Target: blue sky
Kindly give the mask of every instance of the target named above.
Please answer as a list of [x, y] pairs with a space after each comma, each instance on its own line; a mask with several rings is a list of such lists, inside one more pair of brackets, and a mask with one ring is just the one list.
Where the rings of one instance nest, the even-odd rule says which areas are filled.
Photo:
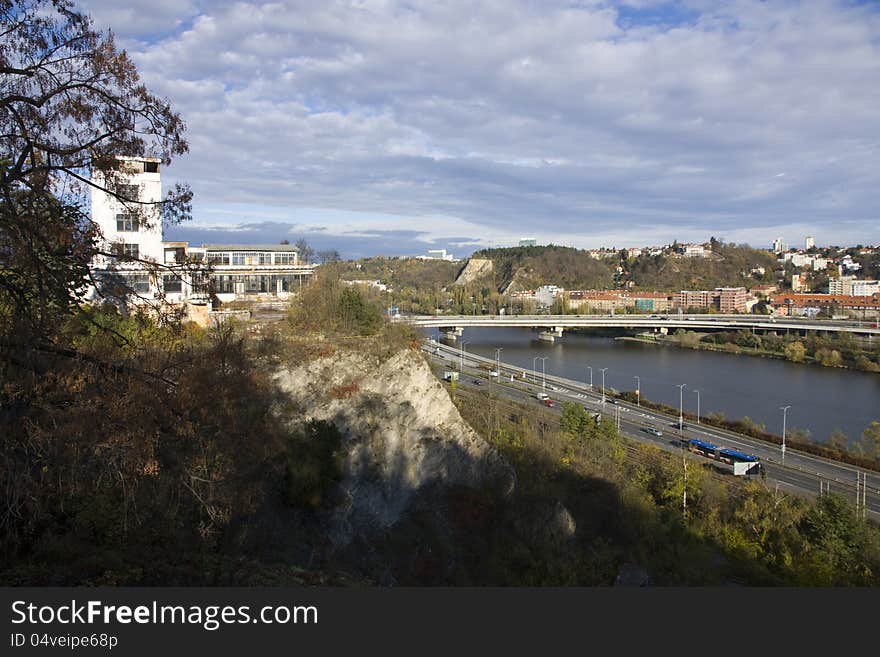
[[819, 244], [880, 243], [880, 6], [874, 2], [791, 1], [555, 2], [548, 0], [443, 1], [210, 2], [198, 0], [91, 0], [82, 3], [100, 27], [111, 27], [153, 91], [170, 99], [187, 123], [191, 152], [163, 172], [165, 182], [188, 181], [195, 191], [194, 220], [172, 231], [168, 238], [202, 241], [271, 242], [304, 237], [319, 248], [336, 248], [346, 257], [421, 253], [440, 246], [462, 256], [479, 247], [510, 245], [522, 236], [580, 247], [627, 246], [719, 238], [766, 247], [777, 234], [793, 245], [813, 234]]

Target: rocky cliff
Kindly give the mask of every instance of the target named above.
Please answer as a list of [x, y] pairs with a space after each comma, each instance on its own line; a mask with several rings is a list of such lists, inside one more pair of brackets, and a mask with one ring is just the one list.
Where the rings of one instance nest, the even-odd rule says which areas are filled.
[[332, 421], [344, 436], [344, 457], [341, 503], [334, 508], [328, 521], [330, 540], [339, 548], [356, 538], [383, 532], [401, 520], [412, 500], [428, 491], [436, 491], [460, 486], [487, 489], [509, 496], [516, 485], [514, 471], [500, 454], [463, 421], [447, 393], [418, 352], [406, 350], [383, 362], [363, 354], [339, 351], [297, 367], [286, 367], [277, 374], [278, 384], [301, 410], [303, 419]]
[[492, 275], [494, 267], [492, 259], [471, 258], [458, 276], [454, 284], [457, 285], [465, 285], [484, 277]]

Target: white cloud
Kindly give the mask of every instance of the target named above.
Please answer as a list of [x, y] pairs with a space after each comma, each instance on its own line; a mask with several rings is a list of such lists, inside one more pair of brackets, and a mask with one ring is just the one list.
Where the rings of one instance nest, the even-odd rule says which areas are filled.
[[449, 2], [129, 2], [122, 8], [102, 0], [90, 1], [96, 20], [111, 23], [152, 89], [170, 98], [188, 123], [191, 152], [165, 175], [186, 179], [210, 206], [237, 203], [293, 209], [316, 208], [400, 217], [398, 227], [435, 226], [434, 216], [455, 217], [491, 240], [542, 229], [559, 243], [574, 240], [584, 247], [605, 238], [637, 244], [649, 229], [666, 231], [666, 242], [688, 231], [765, 235], [802, 222], [817, 237], [828, 223], [845, 221], [858, 242], [880, 241], [880, 228], [874, 219], [880, 185], [880, 14], [875, 7], [838, 2], [691, 2], [561, 3], [517, 1]]

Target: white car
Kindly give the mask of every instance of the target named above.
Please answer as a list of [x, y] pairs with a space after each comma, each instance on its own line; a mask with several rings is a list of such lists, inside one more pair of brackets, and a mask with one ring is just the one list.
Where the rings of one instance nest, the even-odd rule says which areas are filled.
[[543, 392], [540, 392], [535, 395], [536, 399], [543, 401], [549, 399], [549, 395], [548, 394]]
[[499, 373], [497, 370], [493, 370], [489, 372], [489, 376], [492, 377], [496, 378], [499, 377]]

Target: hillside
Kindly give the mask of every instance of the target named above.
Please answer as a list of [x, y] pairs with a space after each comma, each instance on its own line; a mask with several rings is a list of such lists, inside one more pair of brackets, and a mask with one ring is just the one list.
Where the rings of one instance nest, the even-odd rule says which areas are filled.
[[371, 257], [342, 263], [341, 277], [347, 280], [377, 280], [395, 289], [412, 288], [422, 290], [435, 290], [452, 284], [462, 267], [462, 263], [439, 260], [425, 260], [410, 258]]
[[567, 289], [617, 289], [632, 281], [634, 289], [672, 291], [687, 289], [710, 289], [722, 286], [751, 286], [757, 279], [749, 271], [762, 266], [766, 274], [760, 280], [772, 280], [776, 260], [773, 254], [743, 245], [728, 244], [713, 240], [713, 255], [708, 258], [684, 258], [667, 248], [658, 256], [645, 254], [629, 260], [622, 255], [599, 259], [591, 257], [588, 251], [559, 246], [518, 247], [482, 250], [474, 253], [471, 259], [491, 263], [491, 267], [481, 267], [482, 276], [470, 276], [466, 282], [460, 276], [456, 283], [480, 283], [502, 293], [530, 289], [547, 284], [554, 284]]
[[498, 292], [503, 293], [534, 288], [538, 286], [551, 283], [567, 289], [591, 289], [612, 287], [613, 283], [613, 265], [617, 264], [616, 260], [600, 261], [590, 257], [587, 251], [567, 247], [550, 245], [546, 246], [516, 247], [480, 250], [474, 253], [471, 259], [484, 259], [492, 261], [491, 272], [480, 279]]
[[502, 496], [511, 494], [515, 485], [513, 470], [494, 447], [490, 446], [465, 422], [419, 353], [409, 350], [400, 351], [384, 362], [360, 351], [334, 350], [307, 363], [279, 369], [275, 377], [288, 402], [303, 410], [302, 420], [330, 422], [341, 434], [341, 471], [340, 490], [336, 493], [346, 502], [328, 511], [325, 521], [334, 550], [342, 549], [357, 540], [363, 541], [391, 530], [403, 520], [412, 502], [421, 496], [442, 495], [451, 488], [466, 488], [497, 491]]
[[765, 268], [765, 274], [760, 280], [769, 282], [777, 265], [774, 254], [764, 251], [753, 249], [745, 245], [738, 245], [718, 243], [712, 251], [719, 258], [691, 258], [671, 257], [667, 255], [651, 256], [646, 254], [626, 262], [626, 278], [632, 281], [636, 289], [669, 291], [711, 289], [724, 286], [743, 286], [748, 287], [755, 284], [757, 278], [749, 273], [751, 269], [761, 267]]

